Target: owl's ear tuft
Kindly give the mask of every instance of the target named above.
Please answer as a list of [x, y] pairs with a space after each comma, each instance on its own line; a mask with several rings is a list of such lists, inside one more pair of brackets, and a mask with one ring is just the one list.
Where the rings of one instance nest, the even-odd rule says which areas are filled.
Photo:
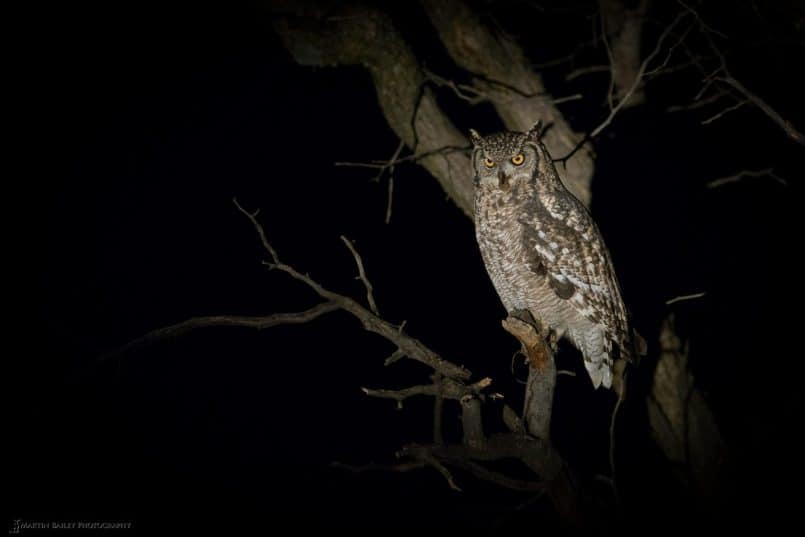
[[539, 142], [541, 138], [543, 131], [543, 125], [541, 119], [540, 119], [526, 132], [525, 136], [527, 140], [535, 142]]
[[483, 139], [479, 133], [474, 129], [470, 129], [469, 132], [471, 141], [475, 147], [481, 147], [483, 144]]

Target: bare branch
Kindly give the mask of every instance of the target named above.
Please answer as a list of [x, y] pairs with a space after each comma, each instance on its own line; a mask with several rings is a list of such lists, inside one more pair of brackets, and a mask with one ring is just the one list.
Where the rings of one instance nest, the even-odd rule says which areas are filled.
[[259, 214], [259, 209], [251, 213], [245, 210], [239, 203], [236, 198], [233, 197], [232, 201], [240, 212], [244, 214], [255, 226], [258, 232], [259, 237], [263, 246], [267, 251], [275, 263], [279, 263], [279, 259], [277, 253], [273, 247], [268, 241], [263, 229], [259, 224], [256, 219]]
[[449, 155], [455, 153], [467, 153], [471, 150], [471, 146], [466, 146], [447, 146], [436, 148], [430, 151], [413, 154], [402, 157], [397, 157], [388, 161], [383, 161], [379, 160], [370, 162], [360, 162], [340, 161], [334, 162], [334, 166], [353, 167], [360, 167], [380, 170], [380, 174], [398, 164], [409, 162], [417, 163], [423, 160], [434, 156], [445, 155]]
[[434, 396], [444, 399], [461, 400], [465, 397], [478, 395], [486, 388], [490, 386], [492, 382], [490, 378], [487, 377], [467, 386], [463, 383], [450, 378], [439, 379], [439, 381], [429, 385], [418, 385], [398, 390], [376, 389], [371, 389], [363, 387], [361, 389], [367, 396], [381, 398], [392, 399], [398, 402], [398, 408], [402, 408], [402, 402], [406, 399], [418, 395]]
[[376, 315], [380, 315], [373, 295], [373, 286], [366, 275], [363, 263], [361, 257], [355, 248], [353, 243], [342, 234], [340, 237], [352, 254], [355, 260], [359, 273], [358, 278], [363, 282], [367, 295], [367, 301], [371, 310]]
[[660, 52], [666, 40], [673, 30], [685, 16], [685, 13], [681, 13], [669, 24], [660, 36], [652, 52], [644, 59], [639, 68], [633, 82], [628, 89], [624, 92], [622, 97], [615, 107], [611, 109], [609, 114], [605, 120], [600, 124], [589, 134], [589, 138], [593, 138], [599, 135], [612, 121], [617, 114], [630, 100], [632, 96], [638, 88], [649, 65]]
[[335, 304], [340, 308], [350, 313], [360, 321], [366, 330], [377, 334], [395, 344], [406, 357], [420, 362], [432, 368], [447, 377], [464, 380], [471, 378], [471, 372], [461, 366], [455, 364], [444, 359], [424, 345], [420, 341], [405, 334], [402, 329], [386, 321], [351, 298], [328, 290], [308, 276], [299, 272], [293, 267], [278, 261], [276, 252], [267, 239], [262, 226], [256, 219], [254, 213], [250, 213], [238, 205], [239, 209], [247, 216], [257, 232], [265, 249], [274, 257], [275, 263], [263, 262], [270, 268], [284, 272], [293, 278], [305, 284], [324, 299]]
[[697, 109], [713, 103], [726, 96], [730, 96], [728, 92], [719, 91], [706, 98], [700, 98], [689, 104], [683, 105], [677, 105], [669, 107], [665, 110], [668, 112], [677, 112]]
[[102, 360], [127, 353], [136, 348], [147, 346], [157, 342], [183, 335], [193, 330], [211, 327], [243, 327], [261, 330], [281, 325], [306, 323], [315, 319], [324, 314], [340, 309], [338, 305], [328, 301], [301, 312], [287, 313], [281, 313], [263, 316], [250, 316], [228, 315], [207, 316], [191, 318], [179, 323], [153, 330], [138, 338], [131, 341], [122, 347], [104, 356]]
[[670, 305], [678, 302], [690, 300], [700, 298], [706, 295], [706, 292], [695, 293], [691, 294], [678, 296], [665, 301], [665, 305]]
[[738, 81], [730, 75], [723, 77], [717, 77], [716, 79], [727, 84], [746, 97], [747, 100], [751, 102], [761, 110], [793, 140], [799, 144], [805, 146], [805, 135], [795, 128], [793, 124], [784, 118], [765, 101], [749, 90]]
[[690, 6], [685, 3], [681, 0], [676, 0], [683, 8], [694, 16], [701, 26], [704, 29], [708, 32], [716, 35], [722, 38], [728, 38], [725, 34], [717, 30], [706, 24], [697, 11]]
[[384, 366], [388, 366], [392, 364], [405, 357], [405, 353], [400, 349], [398, 347], [384, 362]]
[[774, 173], [773, 167], [761, 170], [754, 171], [748, 170], [743, 170], [734, 175], [723, 177], [709, 182], [705, 185], [709, 189], [717, 188], [727, 184], [738, 182], [744, 178], [751, 177], [769, 177], [786, 187], [788, 184], [787, 180]]
[[437, 396], [439, 393], [439, 388], [435, 385], [420, 385], [398, 390], [372, 389], [362, 387], [361, 389], [367, 396], [372, 397], [391, 399], [396, 400], [398, 409], [402, 409], [404, 400], [417, 395]]
[[394, 177], [390, 176], [388, 181], [387, 198], [387, 205], [384, 223], [388, 225], [390, 222], [392, 214], [393, 200]]
[[[687, 13], [691, 13], [696, 19], [712, 51], [719, 60], [719, 67], [705, 79], [705, 87], [714, 81], [721, 82], [741, 94], [744, 98], [738, 105], [726, 111], [730, 111], [750, 102], [763, 112], [785, 132], [787, 136], [799, 144], [805, 146], [805, 135], [764, 100], [748, 89], [740, 82], [731, 75], [727, 66], [725, 57], [711, 36], [725, 37], [724, 34], [707, 25], [698, 12], [680, 0], [676, 1], [685, 8]], [[706, 121], [708, 122], [721, 116], [717, 116]]]
[[458, 492], [462, 492], [461, 488], [457, 486], [450, 472], [439, 460], [434, 457], [430, 456], [423, 456], [422, 461], [434, 468], [444, 477], [451, 489]]
[[741, 101], [740, 101], [733, 105], [728, 107], [716, 114], [706, 119], [701, 122], [702, 125], [706, 125], [711, 123], [719, 119], [725, 115], [742, 107], [747, 104], [750, 100], [746, 99]]
[[427, 79], [440, 87], [446, 87], [452, 90], [456, 96], [472, 105], [475, 105], [490, 99], [488, 95], [474, 86], [465, 84], [458, 84], [453, 81], [440, 76], [424, 68], [424, 72]]

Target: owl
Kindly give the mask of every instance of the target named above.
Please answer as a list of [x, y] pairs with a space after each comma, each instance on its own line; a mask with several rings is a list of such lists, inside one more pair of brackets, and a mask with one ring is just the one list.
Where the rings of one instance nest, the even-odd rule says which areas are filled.
[[583, 354], [584, 364], [595, 388], [612, 386], [613, 361], [617, 356], [633, 362], [645, 349], [645, 343], [636, 332], [631, 331], [612, 261], [597, 226], [583, 204], [568, 191], [561, 181], [551, 158], [540, 139], [540, 128], [538, 124], [526, 133], [502, 132], [483, 137], [473, 130], [470, 135], [474, 146], [472, 156], [475, 190], [475, 221], [476, 237], [486, 268], [496, 290], [507, 311], [527, 310], [546, 327], [552, 336], [569, 340]]

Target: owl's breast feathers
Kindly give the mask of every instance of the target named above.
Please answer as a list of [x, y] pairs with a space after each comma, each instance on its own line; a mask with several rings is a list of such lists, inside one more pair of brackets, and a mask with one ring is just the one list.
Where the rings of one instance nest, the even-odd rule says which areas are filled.
[[552, 192], [551, 195], [541, 195], [530, 198], [527, 209], [519, 219], [522, 226], [523, 251], [530, 270], [546, 278], [550, 287], [557, 296], [568, 303], [584, 318], [603, 327], [607, 339], [617, 343], [622, 357], [634, 362], [643, 353], [645, 344], [639, 335], [631, 333], [616, 274], [608, 251], [596, 225], [582, 204], [567, 192]]

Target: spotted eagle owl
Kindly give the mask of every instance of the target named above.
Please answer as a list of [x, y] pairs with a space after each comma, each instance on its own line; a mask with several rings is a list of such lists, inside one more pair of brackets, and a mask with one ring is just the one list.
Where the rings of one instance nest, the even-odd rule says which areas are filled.
[[558, 338], [565, 337], [582, 353], [585, 366], [595, 387], [612, 387], [613, 359], [618, 355], [631, 361], [644, 351], [642, 338], [630, 329], [619, 286], [609, 254], [598, 228], [583, 204], [568, 191], [561, 181], [551, 158], [541, 140], [539, 124], [526, 133], [502, 132], [484, 137], [472, 130], [476, 236], [485, 265], [498, 294], [508, 312], [527, 310]]

